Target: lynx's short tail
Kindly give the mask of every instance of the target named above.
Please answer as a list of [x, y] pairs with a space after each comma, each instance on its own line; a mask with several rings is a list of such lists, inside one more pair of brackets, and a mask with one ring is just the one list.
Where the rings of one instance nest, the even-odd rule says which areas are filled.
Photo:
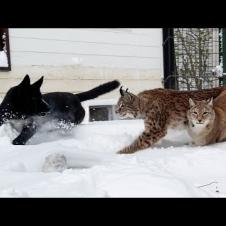
[[82, 103], [82, 101], [84, 101], [88, 100], [93, 99], [99, 96], [107, 93], [110, 92], [119, 87], [120, 83], [119, 81], [115, 80], [113, 80], [113, 81], [105, 83], [99, 86], [88, 91], [77, 94], [76, 95]]

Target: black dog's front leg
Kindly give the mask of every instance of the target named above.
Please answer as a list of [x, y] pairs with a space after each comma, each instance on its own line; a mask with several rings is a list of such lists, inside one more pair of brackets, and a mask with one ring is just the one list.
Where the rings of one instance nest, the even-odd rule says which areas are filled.
[[37, 129], [37, 125], [34, 123], [32, 122], [24, 126], [20, 134], [17, 138], [14, 139], [12, 143], [15, 145], [25, 145], [28, 140], [34, 135]]

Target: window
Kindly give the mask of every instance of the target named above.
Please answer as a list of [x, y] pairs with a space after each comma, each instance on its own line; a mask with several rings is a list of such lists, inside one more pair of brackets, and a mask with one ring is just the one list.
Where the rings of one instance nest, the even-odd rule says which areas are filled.
[[8, 29], [4, 28], [0, 28], [0, 71], [10, 71], [11, 69], [10, 55], [9, 42], [9, 34]]
[[110, 106], [91, 106], [89, 107], [90, 119], [88, 120], [93, 121], [106, 121], [111, 120], [113, 119], [112, 114], [112, 107]]
[[115, 106], [111, 105], [96, 105], [94, 106], [89, 106], [89, 120], [90, 122], [95, 121], [106, 121], [119, 119], [119, 116], [115, 114]]

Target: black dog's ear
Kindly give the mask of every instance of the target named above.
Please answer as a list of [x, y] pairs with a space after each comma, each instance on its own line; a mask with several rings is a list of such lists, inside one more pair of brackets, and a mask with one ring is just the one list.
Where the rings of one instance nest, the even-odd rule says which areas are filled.
[[31, 85], [32, 87], [32, 88], [36, 89], [40, 89], [41, 85], [42, 85], [44, 76], [41, 77], [41, 78]]
[[22, 81], [18, 86], [30, 86], [30, 79], [29, 75], [26, 75]]

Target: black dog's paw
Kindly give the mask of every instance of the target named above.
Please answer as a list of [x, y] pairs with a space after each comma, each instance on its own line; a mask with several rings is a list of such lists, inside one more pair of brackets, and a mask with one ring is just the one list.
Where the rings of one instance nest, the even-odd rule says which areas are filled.
[[23, 140], [19, 139], [17, 139], [17, 138], [13, 140], [12, 144], [15, 145], [25, 145], [25, 142]]

